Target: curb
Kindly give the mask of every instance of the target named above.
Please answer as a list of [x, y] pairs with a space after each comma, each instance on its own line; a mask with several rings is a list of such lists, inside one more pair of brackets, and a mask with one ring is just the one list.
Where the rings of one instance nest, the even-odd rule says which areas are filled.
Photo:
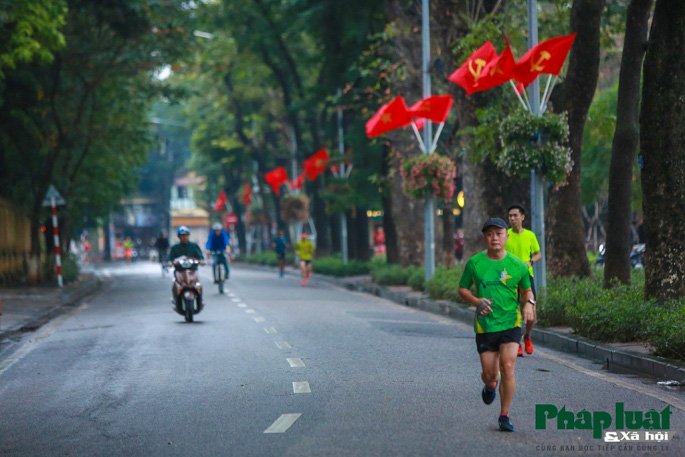
[[[532, 334], [538, 344], [564, 352], [573, 354], [602, 363], [607, 369], [615, 371], [624, 371], [647, 376], [661, 380], [672, 380], [685, 383], [685, 364], [659, 357], [639, 354], [606, 346], [582, 337], [560, 333], [547, 329], [534, 328]], [[411, 297], [400, 291], [393, 291], [383, 286], [375, 284], [362, 284], [347, 280], [316, 274], [316, 278], [332, 283], [349, 290], [367, 293], [389, 300], [402, 305], [449, 317], [471, 325], [473, 324], [474, 315], [472, 310], [459, 303], [446, 301], [437, 301], [424, 297]], [[259, 265], [248, 265], [252, 269], [271, 270], [272, 268]]]
[[48, 308], [44, 312], [34, 319], [21, 325], [6, 329], [0, 332], [0, 341], [18, 334], [36, 331], [37, 330], [51, 320], [65, 312], [65, 308], [78, 306], [82, 300], [98, 291], [103, 283], [100, 279], [93, 277], [66, 292], [62, 292], [59, 296], [60, 302]]

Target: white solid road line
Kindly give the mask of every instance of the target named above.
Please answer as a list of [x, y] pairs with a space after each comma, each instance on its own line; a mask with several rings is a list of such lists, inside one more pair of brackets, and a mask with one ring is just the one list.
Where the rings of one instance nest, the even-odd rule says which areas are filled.
[[293, 382], [293, 389], [294, 393], [311, 393], [311, 390], [308, 382], [307, 381], [304, 381], [300, 382]]
[[291, 349], [291, 346], [286, 342], [275, 342], [276, 346], [280, 349]]
[[268, 327], [264, 328], [265, 332], [269, 334], [273, 333], [277, 333], [277, 330], [273, 327]]
[[289, 414], [284, 414], [279, 417], [270, 427], [266, 429], [263, 433], [282, 433], [286, 432], [301, 415], [300, 413], [293, 413]]
[[305, 365], [301, 358], [287, 358], [287, 360], [291, 367], [305, 367]]

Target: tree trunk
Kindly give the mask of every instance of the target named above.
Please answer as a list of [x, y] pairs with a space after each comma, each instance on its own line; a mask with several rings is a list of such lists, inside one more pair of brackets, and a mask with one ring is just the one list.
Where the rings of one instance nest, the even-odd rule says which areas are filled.
[[607, 224], [608, 232], [612, 235], [607, 238], [605, 259], [604, 288], [610, 288], [618, 281], [623, 284], [630, 284], [631, 212], [633, 161], [639, 138], [637, 122], [640, 91], [641, 68], [647, 41], [648, 26], [653, 0], [632, 0], [628, 7], [624, 42], [619, 79], [616, 127], [612, 145], [612, 153], [610, 169]]
[[452, 200], [443, 201], [442, 228], [442, 240], [441, 259], [439, 263], [447, 268], [453, 268], [455, 264], [455, 250], [454, 245], [455, 221], [453, 213], [453, 209]]
[[571, 30], [578, 33], [570, 53], [568, 72], [560, 93], [554, 100], [554, 112], [568, 112], [569, 138], [574, 166], [568, 178], [568, 185], [550, 192], [549, 199], [549, 210], [546, 224], [549, 229], [546, 235], [547, 245], [547, 268], [554, 277], [587, 277], [592, 275], [585, 248], [580, 187], [582, 144], [583, 131], [589, 109], [596, 89], [599, 72], [599, 46], [601, 14], [604, 6], [604, 0], [574, 0], [571, 15]]
[[[386, 251], [386, 259], [387, 263], [400, 263], [398, 237], [395, 221], [393, 214], [393, 193], [389, 185], [382, 195], [383, 221], [383, 227], [385, 235]], [[382, 176], [389, 176], [389, 171], [391, 164], [390, 152], [391, 148], [385, 144], [383, 145], [382, 172]]]
[[641, 114], [641, 154], [643, 161], [642, 177], [644, 222], [646, 241], [646, 271], [645, 294], [647, 299], [653, 298], [662, 303], [685, 296], [685, 193], [685, 92], [685, 60], [682, 53], [685, 48], [685, 2], [678, 0], [657, 0], [644, 65], [644, 81]]

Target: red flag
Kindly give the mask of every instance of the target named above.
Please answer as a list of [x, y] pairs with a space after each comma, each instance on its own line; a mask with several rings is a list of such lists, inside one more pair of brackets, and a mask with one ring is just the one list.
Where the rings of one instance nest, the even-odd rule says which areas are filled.
[[420, 131], [424, 127], [425, 123], [425, 119], [423, 118], [418, 118], [414, 120], [414, 124], [415, 123], [418, 130]]
[[516, 63], [508, 41], [507, 39], [507, 45], [503, 53], [489, 62], [483, 70], [481, 75], [476, 84], [476, 91], [483, 91], [500, 85], [512, 79]]
[[243, 200], [245, 206], [250, 206], [251, 202], [252, 191], [251, 186], [247, 183], [245, 183], [243, 187], [244, 187]]
[[301, 174], [288, 184], [291, 189], [301, 189], [304, 183], [305, 178], [305, 174], [304, 172]]
[[310, 181], [314, 181], [320, 173], [324, 172], [328, 164], [329, 156], [325, 148], [322, 148], [313, 155], [303, 162], [303, 167], [307, 177]]
[[402, 96], [398, 96], [390, 102], [382, 106], [373, 117], [368, 120], [366, 124], [366, 133], [369, 139], [383, 134], [387, 132], [410, 124], [411, 120], [406, 103]]
[[514, 70], [514, 79], [522, 83], [527, 86], [534, 81], [539, 74], [547, 74], [558, 75], [562, 67], [568, 53], [575, 39], [576, 33], [569, 35], [552, 38], [540, 43], [525, 53], [517, 63]]
[[338, 165], [332, 165], [331, 168], [332, 173], [336, 174], [338, 173], [340, 169]]
[[455, 72], [450, 75], [447, 79], [451, 81], [465, 89], [468, 95], [478, 91], [476, 84], [484, 73], [484, 70], [488, 63], [497, 57], [497, 52], [492, 44], [489, 40], [473, 53], [469, 57]]
[[217, 211], [221, 210], [224, 206], [228, 200], [227, 196], [223, 190], [221, 190], [218, 195], [217, 199], [214, 204], [213, 208]]
[[410, 115], [413, 117], [427, 118], [436, 123], [442, 123], [446, 120], [453, 102], [451, 95], [434, 95], [421, 100], [413, 105], [409, 110]]
[[266, 182], [270, 185], [274, 193], [278, 196], [280, 195], [280, 187], [289, 180], [285, 168], [281, 167], [278, 167], [266, 173], [264, 177]]

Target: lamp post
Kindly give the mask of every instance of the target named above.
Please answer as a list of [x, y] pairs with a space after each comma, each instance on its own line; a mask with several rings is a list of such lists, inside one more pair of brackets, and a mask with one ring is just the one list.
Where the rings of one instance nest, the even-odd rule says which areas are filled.
[[[435, 269], [435, 229], [434, 225], [435, 209], [435, 197], [430, 196], [425, 199], [424, 226], [425, 264], [425, 279], [427, 281], [433, 277]], [[428, 98], [431, 94], [430, 67], [430, 21], [429, 0], [422, 0], [422, 66], [423, 98]], [[431, 154], [432, 130], [432, 124], [430, 120], [426, 118], [423, 130], [424, 146], [423, 154]]]
[[[531, 227], [538, 239], [541, 250], [541, 260], [537, 262], [533, 265], [538, 290], [546, 288], [546, 265], [545, 242], [544, 209], [544, 182], [541, 175], [533, 171], [531, 175]], [[527, 0], [528, 16], [528, 48], [531, 49], [538, 44], [537, 0]], [[529, 85], [529, 92], [531, 112], [534, 116], [541, 116], [542, 114], [540, 103], [539, 84], [539, 78], [537, 78]]]

